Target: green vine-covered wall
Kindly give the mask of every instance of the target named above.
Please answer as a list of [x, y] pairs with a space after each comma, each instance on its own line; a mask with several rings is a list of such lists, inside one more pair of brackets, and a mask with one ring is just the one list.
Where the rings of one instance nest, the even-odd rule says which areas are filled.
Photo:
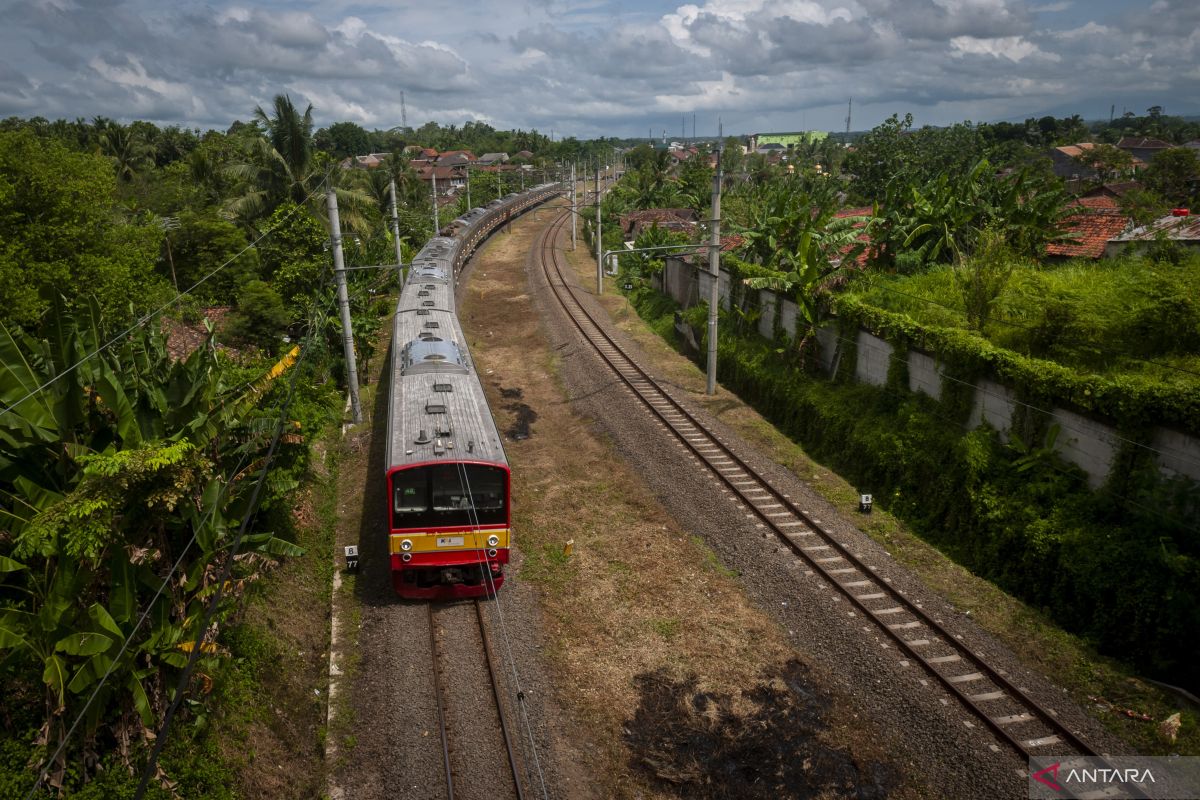
[[[837, 311], [839, 359], [833, 379], [802, 369], [754, 331], [737, 332], [733, 324], [723, 325], [718, 351], [720, 380], [801, 445], [813, 457], [831, 466], [954, 560], [1052, 616], [1062, 626], [1093, 641], [1098, 648], [1165, 679], [1197, 688], [1193, 666], [1200, 658], [1200, 538], [1187, 522], [1197, 511], [1195, 484], [1162, 478], [1144, 448], [1124, 449], [1113, 462], [1116, 476], [1098, 491], [1090, 490], [1086, 475], [1043, 446], [1048, 426], [1017, 414], [1016, 425], [1031, 436], [1023, 450], [986, 425], [965, 431], [979, 378], [991, 375], [1017, 387], [1017, 398], [1042, 404], [1080, 395], [1086, 409], [1112, 408], [1121, 390], [1127, 394], [1115, 407], [1127, 416], [1139, 409], [1171, 407], [1178, 420], [1196, 400], [1150, 391], [1136, 396], [1137, 387], [1103, 387], [999, 353], [966, 336], [922, 330], [899, 319], [848, 303]], [[858, 330], [862, 325], [897, 348], [885, 386], [875, 387], [854, 381]], [[910, 347], [926, 350], [943, 362], [945, 375], [941, 401], [909, 391], [905, 355]], [[641, 314], [651, 322], [674, 307], [660, 295], [647, 292], [633, 298]]]

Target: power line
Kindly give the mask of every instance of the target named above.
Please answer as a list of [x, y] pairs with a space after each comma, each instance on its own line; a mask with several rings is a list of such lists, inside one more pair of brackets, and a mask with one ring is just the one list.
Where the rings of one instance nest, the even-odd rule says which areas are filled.
[[[156, 772], [157, 762], [165, 743], [176, 712], [185, 694], [201, 652], [209, 628], [215, 615], [232, 571], [233, 565], [245, 535], [256, 516], [262, 490], [273, 463], [274, 456], [284, 429], [288, 411], [294, 398], [300, 367], [311, 349], [319, 317], [314, 315], [301, 352], [294, 366], [287, 395], [280, 408], [279, 420], [250, 498], [247, 510], [243, 517], [204, 617], [198, 628], [188, 662], [177, 684], [174, 696], [156, 736], [156, 741], [135, 793], [135, 800], [142, 800], [152, 774]], [[327, 315], [334, 304], [330, 302], [325, 308], [322, 317]]]
[[[77, 715], [53, 754], [48, 758], [35, 783], [25, 796], [25, 800], [30, 800], [48, 776], [51, 766], [62, 754], [74, 733], [125, 653], [133, 639], [153, 609], [157, 601], [165, 589], [170, 583], [199, 534], [199, 530], [206, 522], [202, 521], [200, 526], [193, 529], [192, 535], [128, 635], [94, 690]], [[222, 483], [207, 520], [209, 523], [215, 516], [217, 508], [232, 482], [229, 478]], [[249, 452], [246, 452], [229, 475], [236, 476], [249, 457]]]
[[[71, 738], [110, 676], [116, 669], [122, 657], [152, 610], [165, 589], [169, 585], [198, 536], [205, 523], [213, 519], [222, 499], [233, 484], [233, 476], [237, 476], [251, 455], [247, 450], [241, 457], [227, 478], [221, 482], [218, 494], [214, 500], [206, 519], [201, 521], [200, 525], [194, 528], [191, 536], [132, 629], [123, 641], [122, 646], [84, 705], [75, 718], [53, 755], [49, 757], [37, 780], [26, 796], [27, 800], [39, 789], [48, 775], [50, 767], [66, 748]], [[282, 409], [279, 416], [285, 417]]]

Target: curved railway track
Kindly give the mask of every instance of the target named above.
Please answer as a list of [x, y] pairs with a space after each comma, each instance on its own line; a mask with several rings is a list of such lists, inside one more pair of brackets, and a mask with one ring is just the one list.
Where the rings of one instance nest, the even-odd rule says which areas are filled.
[[855, 552], [743, 460], [647, 373], [605, 330], [581, 302], [562, 262], [562, 251], [555, 246], [568, 216], [562, 215], [545, 228], [536, 244], [541, 265], [553, 294], [583, 337], [589, 342], [611, 370], [645, 406], [750, 513], [753, 517], [845, 598], [856, 612], [871, 622], [905, 654], [924, 669], [1001, 740], [1023, 757], [1057, 755], [1066, 747], [1083, 756], [1097, 755], [1081, 737], [1056, 719], [1056, 713], [1041, 706], [966, 643], [883, 578]]
[[[454, 728], [449, 719], [448, 706], [454, 701], [450, 674], [468, 667], [462, 660], [454, 661], [449, 657], [439, 634], [438, 615], [452, 606], [445, 604], [429, 603], [429, 623], [430, 649], [433, 663], [432, 674], [434, 686], [447, 800], [455, 800], [462, 765], [457, 765]], [[478, 634], [483, 653], [482, 665], [486, 667], [486, 671], [500, 736], [503, 742], [512, 788], [511, 797], [524, 800], [521, 771], [512, 739], [494, 662], [481, 600], [475, 599], [473, 616], [478, 625]], [[488, 797], [504, 797], [498, 772], [489, 770], [484, 779], [489, 791]], [[473, 722], [481, 727], [487, 724], [477, 717]], [[469, 757], [464, 755], [464, 759], [476, 766]], [[478, 688], [478, 683], [468, 683], [474, 688]], [[474, 796], [475, 792], [462, 792]]]

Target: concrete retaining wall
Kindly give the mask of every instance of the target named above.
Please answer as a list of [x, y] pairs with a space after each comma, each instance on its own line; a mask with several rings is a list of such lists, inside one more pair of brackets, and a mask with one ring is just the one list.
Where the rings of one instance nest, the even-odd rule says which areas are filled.
[[[1120, 446], [1125, 443], [1112, 425], [1064, 409], [1048, 409], [1051, 423], [1061, 427], [1054, 447], [1062, 458], [1086, 471], [1092, 488], [1100, 487], [1107, 478]], [[1172, 430], [1157, 428], [1149, 445], [1164, 475], [1185, 477], [1200, 482], [1200, 439]], [[972, 429], [986, 422], [1006, 438], [1011, 427], [1016, 403], [1012, 389], [994, 381], [983, 379], [976, 382], [974, 402], [967, 426]], [[663, 275], [656, 285], [685, 308], [708, 298], [709, 275], [678, 259], [666, 259]], [[890, 344], [866, 331], [859, 331], [854, 372], [856, 380], [877, 386], [885, 385], [894, 350]], [[945, 380], [941, 364], [932, 355], [911, 350], [908, 354], [909, 389], [940, 401]], [[821, 364], [829, 375], [834, 374], [845, 349], [835, 328], [828, 325], [817, 330]], [[774, 336], [774, 310], [777, 299], [774, 293], [762, 290], [759, 301], [763, 312], [759, 325], [759, 333], [768, 339]], [[781, 325], [787, 336], [794, 338], [798, 311], [794, 302], [784, 299], [781, 311]], [[728, 309], [729, 275], [722, 270], [720, 284], [721, 306]]]

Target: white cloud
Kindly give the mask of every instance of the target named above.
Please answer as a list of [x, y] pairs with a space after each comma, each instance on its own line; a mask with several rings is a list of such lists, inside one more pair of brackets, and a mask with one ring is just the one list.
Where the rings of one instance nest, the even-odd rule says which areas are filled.
[[967, 55], [983, 55], [1007, 59], [1013, 62], [1019, 62], [1034, 55], [1040, 55], [1052, 61], [1057, 61], [1061, 58], [1054, 53], [1048, 54], [1044, 53], [1034, 44], [1020, 37], [1015, 36], [984, 39], [968, 36], [956, 36], [950, 42], [954, 56], [961, 57]]

